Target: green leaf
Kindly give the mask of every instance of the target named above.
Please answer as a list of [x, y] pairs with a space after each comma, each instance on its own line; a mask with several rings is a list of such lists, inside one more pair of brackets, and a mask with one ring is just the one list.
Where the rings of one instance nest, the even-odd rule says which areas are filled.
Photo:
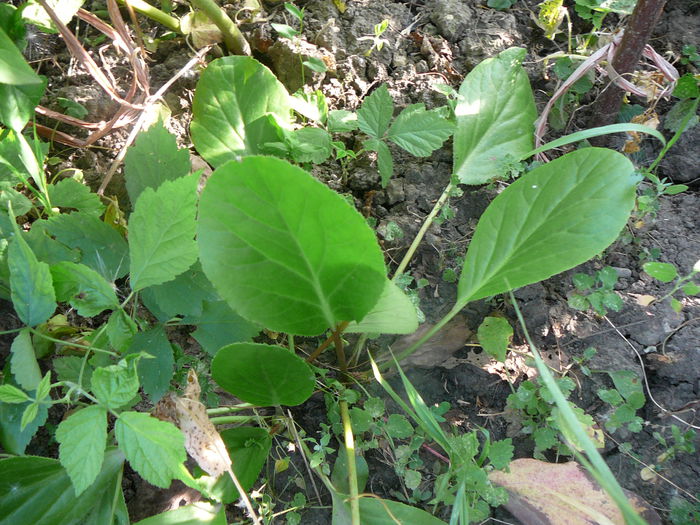
[[196, 89], [192, 107], [193, 117], [191, 128], [192, 139], [197, 150], [209, 163], [216, 167], [241, 155], [247, 155], [257, 152], [258, 145], [249, 140], [247, 127], [255, 120], [269, 113], [274, 114], [279, 124], [285, 128], [289, 127], [291, 107], [287, 91], [270, 70], [251, 57], [229, 56], [212, 61], [201, 76]]
[[[272, 444], [272, 437], [265, 429], [254, 427], [236, 427], [222, 431], [221, 436], [231, 457], [234, 473], [245, 490], [251, 489], [254, 485], [267, 460]], [[223, 503], [228, 504], [235, 502], [239, 497], [238, 493], [230, 477], [226, 475], [219, 478], [209, 493], [214, 497], [218, 497]]]
[[414, 429], [413, 427], [406, 417], [400, 414], [391, 414], [387, 420], [386, 429], [387, 432], [390, 437], [398, 439], [405, 439], [411, 437], [414, 433]]
[[516, 181], [496, 197], [481, 217], [468, 250], [458, 287], [458, 304], [462, 304], [546, 279], [581, 263], [600, 253], [615, 240], [625, 224], [634, 205], [636, 180], [633, 174], [634, 168], [624, 156], [611, 150], [595, 148], [586, 148], [568, 154], [533, 170]]
[[324, 73], [329, 70], [324, 61], [318, 58], [310, 56], [301, 63], [311, 70], [317, 73]]
[[[394, 525], [398, 523], [416, 525], [445, 525], [445, 522], [418, 508], [394, 501], [371, 497], [362, 497], [359, 502], [360, 508], [360, 522], [364, 525]], [[333, 510], [332, 525], [351, 525], [350, 509], [347, 496], [338, 493], [332, 491], [333, 501]]]
[[177, 276], [174, 280], [144, 289], [140, 295], [144, 303], [154, 315], [164, 322], [177, 315], [192, 316], [196, 317], [202, 315], [204, 301], [215, 301], [218, 297], [212, 286], [201, 269], [201, 265], [197, 262], [185, 272]]
[[42, 76], [40, 78], [41, 82], [36, 84], [10, 85], [0, 83], [0, 122], [19, 133], [23, 128], [33, 117], [35, 108], [43, 96], [47, 83], [47, 79]]
[[700, 286], [692, 282], [688, 282], [681, 288], [684, 293], [689, 296], [696, 295], [700, 293]]
[[60, 443], [59, 452], [59, 459], [66, 470], [72, 481], [76, 496], [80, 496], [85, 490], [91, 486], [99, 474], [101, 469], [104, 457], [107, 437], [107, 411], [104, 406], [94, 405], [80, 410], [61, 422], [56, 430], [56, 440]]
[[587, 297], [579, 294], [574, 293], [574, 294], [569, 295], [568, 300], [568, 305], [572, 308], [576, 310], [583, 311], [588, 310], [591, 305]]
[[291, 156], [296, 162], [301, 163], [314, 162], [312, 163], [320, 164], [329, 158], [332, 152], [331, 138], [328, 132], [319, 128], [305, 127], [294, 131], [288, 135]]
[[572, 279], [574, 286], [578, 289], [582, 291], [588, 290], [594, 286], [595, 280], [593, 276], [587, 274], [579, 273], [575, 273]]
[[93, 372], [91, 380], [92, 391], [99, 402], [111, 409], [117, 409], [125, 405], [135, 397], [138, 391], [139, 383], [134, 363], [121, 360], [119, 364], [106, 367], [99, 367]]
[[162, 325], [134, 334], [128, 353], [138, 353], [143, 352], [153, 355], [153, 359], [141, 358], [137, 366], [139, 380], [144, 391], [154, 404], [169, 390], [170, 382], [174, 373], [174, 365], [173, 350]]
[[377, 152], [377, 159], [378, 169], [380, 174], [382, 187], [386, 187], [393, 174], [393, 159], [389, 148], [386, 143], [381, 140], [371, 138], [363, 142], [363, 147], [369, 151], [373, 151]]
[[41, 373], [32, 343], [30, 332], [28, 328], [23, 328], [14, 339], [10, 350], [11, 354], [10, 361], [12, 374], [19, 385], [27, 391], [35, 390], [39, 384], [42, 378]]
[[52, 315], [56, 308], [55, 296], [48, 264], [39, 262], [20, 233], [13, 219], [11, 219], [15, 233], [9, 244], [7, 260], [10, 276], [11, 295], [14, 308], [17, 314], [23, 323], [32, 327], [44, 322]]
[[418, 327], [418, 320], [415, 307], [411, 301], [401, 290], [398, 286], [391, 281], [387, 280], [381, 295], [372, 310], [359, 322], [351, 322], [344, 332], [351, 333], [373, 333], [396, 334], [412, 334]]
[[42, 79], [32, 69], [28, 64], [20, 51], [15, 45], [11, 38], [7, 34], [3, 28], [0, 28], [0, 84], [5, 84], [13, 86], [17, 86], [31, 84], [42, 84]]
[[13, 183], [6, 181], [2, 181], [0, 184], [0, 212], [6, 215], [12, 210], [14, 217], [18, 217], [24, 215], [30, 211], [32, 207], [31, 201], [21, 193], [12, 187]]
[[285, 38], [292, 39], [301, 33], [292, 27], [286, 24], [276, 23], [271, 23], [271, 25], [275, 31], [277, 31], [281, 36]]
[[89, 187], [72, 178], [68, 178], [62, 180], [55, 184], [48, 185], [48, 193], [52, 206], [67, 209], [74, 209], [98, 217], [104, 212], [105, 207], [97, 194], [91, 192]]
[[314, 373], [304, 360], [284, 348], [254, 343], [236, 343], [221, 348], [212, 362], [212, 377], [221, 387], [244, 401], [261, 406], [293, 406], [301, 404], [309, 398], [313, 392], [315, 384]]
[[[0, 403], [0, 444], [7, 453], [19, 455], [23, 455], [27, 446], [37, 431], [46, 421], [48, 417], [48, 406], [43, 404], [38, 407], [38, 413], [35, 419], [27, 425], [22, 426], [22, 417], [29, 405], [33, 404], [30, 400], [20, 404], [6, 404], [6, 402]], [[8, 386], [15, 386], [7, 382], [3, 387]], [[11, 381], [11, 376], [6, 378], [6, 382]], [[30, 391], [29, 396], [34, 395]]]
[[607, 266], [597, 272], [597, 279], [605, 289], [612, 290], [617, 282], [618, 278], [617, 272], [613, 267]]
[[383, 258], [374, 234], [362, 216], [341, 197], [301, 169], [275, 158], [249, 157], [239, 162], [231, 162], [216, 170], [207, 183], [200, 200], [198, 238], [202, 268], [220, 294], [242, 316], [273, 330], [304, 335], [317, 335], [340, 322], [362, 319], [376, 303], [385, 283]]
[[[81, 384], [84, 389], [91, 390], [91, 379], [94, 368], [87, 363], [83, 366], [84, 358], [75, 356], [56, 357], [52, 362], [53, 368], [57, 376], [57, 381], [70, 381], [77, 384]], [[83, 370], [82, 375], [81, 379], [81, 370]]]
[[597, 391], [598, 397], [605, 402], [616, 407], [624, 402], [622, 397], [618, 391], [614, 389], [601, 389]]
[[411, 105], [403, 109], [394, 121], [388, 131], [387, 138], [414, 156], [423, 157], [428, 156], [435, 150], [441, 147], [444, 142], [452, 135], [455, 125], [443, 117], [440, 109], [427, 111], [424, 105], [420, 103]]
[[74, 212], [69, 214], [62, 214], [50, 218], [46, 226], [46, 231], [58, 241], [71, 248], [78, 248], [82, 253], [81, 263], [100, 273], [109, 283], [126, 275], [129, 269], [128, 249], [126, 241], [116, 230], [94, 216], [84, 212]]
[[483, 184], [499, 174], [499, 163], [509, 156], [517, 158], [533, 148], [534, 122], [537, 116], [533, 95], [525, 72], [521, 65], [527, 50], [518, 48], [509, 48], [493, 58], [484, 60], [469, 73], [460, 87], [458, 103], [455, 109], [457, 125], [454, 135], [454, 172], [462, 184]]
[[67, 302], [76, 309], [81, 316], [90, 317], [97, 315], [107, 309], [117, 309], [119, 305], [114, 288], [98, 273], [87, 266], [70, 262], [61, 262], [50, 267], [57, 299], [61, 302]]
[[506, 319], [499, 317], [486, 317], [479, 327], [477, 334], [479, 342], [486, 353], [500, 362], [505, 362], [507, 352], [513, 333], [513, 329]]
[[46, 229], [47, 220], [37, 220], [32, 224], [32, 228], [27, 232], [23, 232], [23, 236], [39, 261], [52, 265], [63, 261], [78, 262], [81, 258], [81, 252], [77, 249], [72, 249], [65, 245], [53, 239], [48, 233]]
[[119, 444], [119, 448], [123, 451], [131, 465], [147, 482], [162, 488], [167, 488], [187, 457], [184, 445], [184, 436], [180, 430], [170, 423], [158, 420], [144, 413], [134, 412], [123, 412], [119, 416], [115, 425], [115, 434]]
[[96, 480], [80, 497], [76, 497], [69, 476], [58, 460], [40, 457], [28, 456], [16, 457], [0, 460], [0, 514], [6, 524], [58, 525], [81, 525], [86, 517], [101, 500], [103, 493], [113, 487], [115, 478], [120, 480], [124, 457], [120, 451], [112, 448], [106, 452], [101, 471]]
[[30, 399], [28, 395], [23, 391], [11, 385], [7, 384], [8, 385], [0, 385], [0, 402], [2, 403], [17, 404], [26, 402]]
[[497, 441], [491, 443], [489, 448], [488, 457], [490, 464], [493, 468], [501, 470], [506, 468], [513, 458], [514, 447], [513, 447], [511, 438]]
[[179, 508], [161, 513], [147, 518], [136, 523], [133, 525], [227, 525], [225, 507], [221, 505], [214, 505], [201, 501], [179, 507]]
[[125, 352], [131, 343], [133, 336], [137, 333], [138, 328], [135, 322], [122, 310], [115, 310], [110, 316], [107, 323], [106, 334], [111, 345], [114, 349], [121, 353]]
[[32, 402], [27, 406], [22, 415], [20, 426], [20, 429], [23, 430], [38, 417], [38, 412], [40, 405], [36, 402]]
[[670, 282], [678, 276], [677, 268], [673, 265], [668, 263], [654, 262], [648, 262], [643, 265], [643, 270], [652, 277], [663, 282]]
[[328, 131], [332, 133], [336, 133], [349, 132], [358, 129], [358, 121], [357, 114], [353, 112], [345, 110], [331, 110], [328, 114]]
[[214, 356], [219, 349], [228, 344], [249, 341], [260, 332], [260, 327], [244, 319], [231, 309], [227, 302], [219, 300], [220, 301], [204, 301], [201, 315], [185, 317], [183, 323], [196, 325], [197, 329], [191, 334], [208, 354]]
[[639, 393], [643, 393], [643, 387], [640, 378], [634, 371], [628, 370], [618, 370], [616, 371], [609, 371], [608, 374], [611, 378], [616, 388], [622, 396], [623, 398], [628, 399], [634, 394]]
[[172, 181], [165, 181], [156, 190], [145, 188], [136, 202], [129, 223], [129, 239], [131, 282], [132, 290], [137, 291], [153, 285], [157, 285], [171, 280], [188, 269], [197, 259], [197, 248], [194, 240], [198, 177], [195, 174]]
[[161, 120], [139, 134], [133, 146], [129, 148], [124, 159], [124, 173], [128, 194], [132, 203], [136, 203], [139, 196], [145, 188], [157, 189], [164, 182], [186, 176], [191, 168], [189, 152], [186, 148], [178, 149], [175, 136], [168, 132]]
[[393, 114], [393, 101], [386, 84], [381, 84], [370, 96], [366, 97], [357, 112], [357, 121], [359, 129], [371, 137], [377, 139], [381, 139], [387, 130]]
[[41, 380], [38, 385], [36, 391], [35, 397], [38, 402], [44, 401], [49, 396], [51, 388], [51, 371], [48, 371]]

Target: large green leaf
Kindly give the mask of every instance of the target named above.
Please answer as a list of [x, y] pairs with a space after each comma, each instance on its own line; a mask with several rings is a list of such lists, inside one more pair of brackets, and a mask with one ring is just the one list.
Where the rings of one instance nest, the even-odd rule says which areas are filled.
[[61, 463], [65, 468], [72, 481], [76, 496], [80, 496], [94, 481], [99, 474], [104, 457], [107, 437], [107, 409], [99, 405], [93, 405], [75, 412], [60, 423], [56, 431], [56, 440], [60, 443], [59, 456]]
[[358, 323], [354, 322], [350, 323], [345, 331], [349, 333], [374, 333], [397, 334], [411, 334], [418, 328], [418, 320], [415, 306], [405, 294], [392, 282], [387, 279], [382, 293], [373, 309]]
[[91, 388], [93, 393], [99, 402], [108, 408], [112, 409], [116, 409], [125, 405], [135, 397], [138, 391], [139, 384], [135, 365], [132, 360], [123, 359], [118, 364], [97, 368], [93, 373], [91, 379]]
[[81, 262], [101, 274], [107, 281], [112, 282], [116, 279], [124, 276], [128, 272], [129, 264], [127, 243], [117, 230], [87, 212], [75, 212], [68, 214], [62, 214], [50, 218], [45, 227], [46, 231], [58, 241], [71, 248], [78, 248], [82, 254]]
[[[445, 522], [423, 510], [395, 501], [371, 497], [362, 497], [359, 502], [360, 510], [360, 522], [364, 525], [396, 525], [396, 523], [415, 525], [445, 525]], [[350, 507], [347, 501], [347, 496], [333, 491], [332, 493], [333, 504], [332, 525], [351, 525]]]
[[13, 222], [15, 233], [9, 244], [7, 262], [9, 267], [10, 277], [11, 295], [14, 308], [22, 322], [29, 326], [35, 326], [46, 321], [53, 313], [57, 307], [51, 274], [47, 264], [39, 262]]
[[387, 138], [415, 156], [423, 157], [428, 156], [435, 150], [441, 147], [444, 141], [451, 136], [455, 127], [454, 123], [446, 119], [443, 115], [441, 109], [426, 110], [423, 103], [410, 105], [403, 109], [389, 128]]
[[131, 286], [134, 291], [169, 281], [187, 270], [197, 260], [197, 248], [194, 240], [198, 177], [193, 175], [162, 183], [156, 190], [149, 188], [144, 189], [136, 203], [129, 222], [129, 238]]
[[2, 28], [0, 28], [0, 84], [6, 84], [15, 86], [19, 85], [36, 84], [42, 84], [42, 79], [32, 69], [28, 64], [12, 40]]
[[74, 179], [70, 178], [66, 178], [54, 184], [48, 185], [48, 190], [49, 196], [52, 206], [56, 207], [73, 209], [85, 212], [98, 217], [103, 213], [105, 207], [96, 193], [91, 192], [89, 187]]
[[169, 422], [161, 421], [147, 414], [138, 412], [122, 412], [115, 425], [115, 435], [118, 441], [120, 449], [123, 450], [133, 469], [137, 471], [147, 482], [162, 488], [167, 488], [174, 477], [177, 477], [177, 473], [186, 457], [184, 436], [180, 430]]
[[239, 162], [231, 162], [217, 169], [211, 177], [201, 196], [198, 235], [201, 263], [206, 274], [219, 293], [241, 315], [272, 330], [310, 336], [319, 334], [340, 321], [361, 320], [376, 303], [385, 283], [383, 258], [374, 234], [362, 216], [341, 197], [302, 170], [280, 159], [261, 157], [248, 157]]
[[521, 64], [527, 50], [518, 48], [509, 48], [497, 56], [483, 61], [468, 74], [460, 88], [458, 103], [455, 109], [457, 124], [454, 136], [454, 172], [463, 184], [482, 184], [499, 174], [499, 165], [508, 155], [517, 158], [531, 150], [533, 146], [534, 122], [537, 114], [533, 96], [526, 74]]
[[[5, 451], [11, 454], [19, 455], [23, 455], [27, 446], [39, 428], [46, 422], [48, 415], [48, 405], [44, 404], [39, 405], [36, 418], [23, 428], [21, 428], [22, 416], [27, 408], [32, 402], [28, 401], [21, 404], [16, 404], [0, 403], [0, 444]], [[13, 385], [11, 375], [7, 375], [5, 379], [5, 384]], [[34, 395], [31, 391], [29, 395]]]
[[245, 401], [260, 406], [275, 406], [279, 405], [294, 406], [302, 403], [312, 395], [315, 384], [314, 373], [305, 361], [285, 348], [255, 343], [234, 343], [220, 349], [212, 362], [212, 376], [222, 388]]
[[99, 504], [104, 493], [113, 491], [114, 480], [119, 478], [124, 458], [123, 454], [118, 449], [109, 449], [105, 455], [101, 471], [93, 483], [80, 497], [76, 497], [67, 473], [58, 460], [40, 457], [28, 456], [16, 457], [0, 460], [0, 514], [3, 524], [60, 525], [82, 525], [86, 516]]
[[624, 156], [611, 150], [598, 148], [586, 148], [568, 154], [533, 170], [505, 189], [490, 205], [481, 217], [468, 250], [458, 287], [458, 304], [462, 304], [543, 280], [582, 263], [601, 252], [614, 241], [626, 223], [635, 201], [635, 188], [637, 180], [633, 175], [634, 167]]
[[191, 167], [189, 152], [186, 148], [178, 149], [175, 137], [168, 131], [160, 120], [148, 129], [139, 134], [134, 145], [128, 151], [124, 160], [124, 172], [128, 194], [132, 204], [136, 202], [142, 191], [146, 188], [157, 189], [164, 181], [173, 180], [185, 176], [190, 172]]
[[251, 57], [239, 56], [229, 56], [212, 61], [199, 79], [193, 101], [193, 118], [190, 130], [193, 142], [197, 150], [210, 164], [217, 167], [229, 160], [233, 160], [238, 156], [256, 153], [259, 145], [250, 140], [247, 129], [253, 122], [269, 113], [275, 114], [277, 124], [283, 127], [289, 126], [291, 108], [287, 91], [270, 70]]
[[199, 263], [195, 263], [192, 267], [172, 280], [159, 285], [150, 287], [142, 291], [141, 298], [150, 311], [160, 320], [164, 322], [177, 315], [194, 316], [202, 315], [204, 301], [215, 301], [218, 297], [211, 284], [204, 274]]

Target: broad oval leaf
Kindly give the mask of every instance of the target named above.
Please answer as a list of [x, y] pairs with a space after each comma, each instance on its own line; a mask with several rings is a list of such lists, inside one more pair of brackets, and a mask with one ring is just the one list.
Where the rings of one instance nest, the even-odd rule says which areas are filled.
[[198, 83], [193, 101], [193, 118], [190, 130], [195, 148], [212, 166], [217, 167], [239, 156], [257, 153], [258, 145], [249, 139], [247, 128], [253, 122], [267, 114], [271, 113], [275, 115], [277, 123], [285, 128], [289, 125], [291, 108], [287, 91], [270, 70], [253, 58], [244, 56], [229, 56], [212, 61], [202, 75]]
[[374, 233], [361, 215], [341, 197], [301, 169], [279, 159], [264, 157], [248, 157], [239, 162], [231, 162], [217, 169], [211, 177], [201, 196], [198, 230], [201, 263], [205, 273], [222, 297], [241, 315], [272, 330], [310, 336], [317, 335], [340, 322], [362, 319], [376, 303], [386, 281], [383, 257]]
[[0, 460], [0, 515], [3, 519], [3, 523], [42, 525], [80, 525], [96, 506], [102, 504], [101, 495], [110, 490], [114, 500], [114, 482], [123, 466], [124, 456], [121, 451], [113, 448], [106, 452], [100, 473], [89, 488], [80, 497], [76, 497], [67, 473], [58, 460], [32, 456], [16, 457]]
[[468, 250], [458, 287], [458, 303], [462, 304], [543, 280], [580, 264], [601, 252], [614, 241], [625, 224], [634, 205], [637, 178], [633, 176], [634, 167], [624, 156], [612, 150], [597, 148], [586, 148], [568, 154], [535, 169], [512, 184], [491, 203], [480, 219]]
[[454, 136], [454, 172], [462, 184], [483, 184], [498, 174], [499, 162], [505, 160], [507, 156], [518, 158], [533, 149], [534, 122], [537, 114], [532, 91], [526, 74], [521, 64], [527, 50], [518, 48], [509, 48], [493, 58], [485, 60], [478, 65], [468, 74], [460, 88], [458, 102], [455, 110], [457, 125]]
[[260, 406], [295, 406], [307, 400], [313, 392], [315, 382], [314, 373], [304, 360], [284, 348], [269, 345], [253, 343], [234, 343], [220, 349], [212, 362], [212, 376], [221, 387], [244, 401]]
[[138, 522], [133, 525], [227, 525], [225, 507], [221, 505], [215, 505], [205, 502], [200, 501], [152, 516]]

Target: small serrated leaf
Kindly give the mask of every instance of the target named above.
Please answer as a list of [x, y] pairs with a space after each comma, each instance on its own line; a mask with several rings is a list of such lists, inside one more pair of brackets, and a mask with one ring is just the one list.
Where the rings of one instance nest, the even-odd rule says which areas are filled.
[[92, 386], [92, 390], [98, 400], [110, 409], [116, 409], [123, 406], [136, 396], [139, 387], [139, 383], [134, 364], [123, 359], [119, 364], [106, 367], [97, 368], [94, 372], [91, 380]]
[[387, 138], [414, 156], [423, 157], [428, 156], [435, 150], [441, 147], [443, 143], [453, 133], [455, 125], [441, 115], [439, 110], [426, 110], [422, 103], [411, 105], [403, 109], [394, 121], [388, 131]]
[[371, 94], [365, 99], [357, 112], [358, 124], [360, 130], [375, 139], [381, 139], [388, 128], [393, 114], [393, 101], [386, 84], [382, 84]]
[[134, 469], [148, 482], [162, 488], [167, 488], [186, 458], [185, 440], [181, 431], [170, 423], [161, 421], [146, 414], [137, 412], [122, 412], [115, 425], [115, 433], [119, 446]]
[[101, 470], [105, 451], [107, 436], [107, 409], [97, 404], [77, 411], [60, 423], [56, 431], [56, 439], [59, 443], [59, 459], [66, 470], [72, 481], [76, 496], [78, 496], [91, 486]]
[[372, 138], [364, 141], [363, 146], [366, 150], [377, 152], [377, 164], [381, 179], [381, 183], [382, 187], [386, 187], [393, 174], [393, 159], [390, 151], [386, 143], [381, 140]]
[[509, 343], [514, 331], [507, 320], [500, 317], [486, 317], [479, 327], [477, 334], [479, 342], [486, 353], [501, 362], [505, 361]]
[[22, 415], [21, 422], [20, 430], [23, 431], [30, 423], [34, 421], [38, 414], [39, 407], [39, 403], [32, 403], [27, 406]]
[[27, 391], [31, 391], [36, 389], [42, 378], [40, 370], [32, 343], [30, 332], [28, 328], [23, 328], [14, 339], [11, 348], [11, 353], [10, 362], [12, 374], [19, 385]]
[[28, 395], [23, 391], [11, 385], [6, 384], [4, 385], [0, 385], [0, 402], [5, 403], [14, 404], [18, 404], [26, 402], [30, 399]]

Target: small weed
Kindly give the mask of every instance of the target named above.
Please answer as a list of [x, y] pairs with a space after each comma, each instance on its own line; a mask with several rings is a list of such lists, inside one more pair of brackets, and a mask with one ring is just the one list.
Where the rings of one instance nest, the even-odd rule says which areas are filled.
[[689, 274], [682, 276], [679, 273], [677, 268], [673, 264], [660, 262], [647, 262], [643, 264], [643, 269], [645, 273], [658, 280], [664, 283], [673, 283], [671, 290], [661, 297], [645, 296], [645, 303], [660, 302], [669, 299], [671, 307], [677, 312], [681, 311], [683, 307], [681, 300], [684, 296], [695, 296], [700, 295], [700, 284], [695, 277], [700, 271], [700, 260], [698, 260]]
[[568, 303], [571, 308], [583, 311], [592, 309], [599, 315], [603, 316], [607, 314], [608, 310], [619, 311], [623, 305], [622, 298], [614, 291], [614, 287], [618, 279], [618, 275], [614, 268], [608, 266], [596, 272], [594, 276], [582, 273], [576, 273], [573, 277], [573, 283], [577, 291], [568, 295]]

